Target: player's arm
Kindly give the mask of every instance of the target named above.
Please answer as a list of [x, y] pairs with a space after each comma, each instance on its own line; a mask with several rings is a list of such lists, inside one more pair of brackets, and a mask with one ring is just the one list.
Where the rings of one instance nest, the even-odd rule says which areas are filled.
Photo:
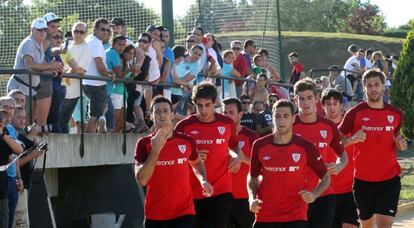
[[320, 179], [320, 181], [312, 192], [305, 190], [300, 191], [299, 193], [304, 201], [305, 202], [309, 204], [315, 201], [328, 187], [330, 183], [330, 175], [327, 171], [324, 176]]
[[259, 199], [258, 198], [257, 193], [259, 186], [259, 179], [260, 171], [262, 166], [261, 163], [258, 158], [258, 154], [257, 149], [259, 147], [254, 144], [252, 148], [251, 162], [250, 171], [247, 177], [247, 189], [249, 197], [249, 202], [250, 210], [254, 213], [258, 213], [261, 208], [261, 206], [263, 202]]
[[232, 148], [229, 148], [229, 152], [230, 158], [229, 162], [228, 167], [229, 172], [234, 173], [238, 171], [240, 169], [241, 163], [242, 162], [249, 164], [250, 162], [246, 156], [243, 153], [238, 145]]
[[347, 154], [344, 150], [344, 149], [343, 145], [339, 142], [341, 142], [341, 137], [339, 131], [336, 126], [332, 126], [332, 132], [333, 136], [331, 141], [330, 146], [335, 152], [338, 158], [336, 162], [334, 163], [328, 163], [327, 166], [329, 175], [330, 174], [336, 175], [345, 168], [348, 163], [348, 158]]
[[154, 40], [152, 43], [153, 47], [156, 51], [156, 55], [157, 59], [156, 59], [160, 67], [161, 65], [162, 67], [163, 59], [163, 54], [161, 49], [160, 42], [158, 40]]
[[203, 195], [207, 196], [207, 197], [211, 196], [213, 192], [213, 188], [211, 184], [207, 181], [206, 174], [206, 172], [204, 164], [199, 157], [196, 160], [192, 161], [190, 159], [190, 163], [193, 169], [193, 171], [195, 175], [199, 181], [203, 190]]
[[[148, 156], [146, 160], [142, 163], [137, 163], [135, 166], [135, 173], [137, 182], [142, 185], [145, 186], [148, 182], [152, 176], [159, 156], [159, 154], [165, 143], [168, 137], [168, 132], [164, 129], [159, 129], [155, 136], [151, 138], [151, 151]], [[138, 144], [138, 150], [143, 150], [139, 146]]]
[[360, 142], [364, 142], [366, 138], [366, 135], [362, 128], [353, 135], [348, 137], [346, 136], [342, 136], [342, 140], [341, 138], [342, 143], [345, 148], [349, 146], [350, 145], [355, 144]]

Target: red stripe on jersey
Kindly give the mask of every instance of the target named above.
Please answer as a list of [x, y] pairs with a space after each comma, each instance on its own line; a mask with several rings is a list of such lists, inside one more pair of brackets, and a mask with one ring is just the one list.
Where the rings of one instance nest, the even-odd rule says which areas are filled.
[[342, 122], [339, 127], [340, 131], [345, 135], [350, 134], [352, 135], [363, 128], [367, 139], [363, 142], [355, 144], [354, 164], [355, 166], [355, 178], [366, 181], [371, 181], [375, 182], [388, 180], [393, 178], [401, 173], [401, 168], [397, 160], [396, 146], [394, 142], [394, 136], [398, 134], [402, 123], [403, 115], [399, 110], [388, 104], [384, 104], [384, 109], [376, 109], [370, 108], [366, 102], [362, 102], [351, 109], [346, 113]]
[[[249, 169], [250, 169], [248, 165], [244, 163], [242, 163], [242, 164], [239, 171], [235, 173], [232, 174], [233, 180], [232, 179], [233, 187], [233, 194], [234, 198], [239, 199], [246, 199], [248, 198], [247, 187], [247, 174], [249, 173]], [[251, 150], [253, 143], [259, 136], [253, 131], [245, 127], [242, 127], [242, 129], [238, 134], [239, 142], [239, 146], [242, 151], [243, 151], [244, 155], [250, 158], [251, 154]]]
[[[156, 220], [170, 220], [185, 215], [195, 214], [192, 191], [189, 179], [190, 177], [189, 160], [196, 160], [198, 155], [195, 143], [193, 139], [183, 134], [174, 132], [173, 137], [169, 139], [161, 150], [153, 173], [147, 185], [147, 192], [145, 200], [144, 212], [147, 219]], [[151, 152], [151, 140], [152, 134], [139, 139], [136, 145], [135, 152], [135, 162], [141, 164], [145, 162]]]
[[[234, 148], [238, 146], [238, 142], [235, 124], [229, 117], [216, 113], [215, 116], [215, 121], [208, 123], [204, 123], [199, 121], [196, 115], [192, 115], [184, 119], [177, 123], [176, 128], [177, 131], [185, 133], [194, 139], [199, 150], [208, 150], [209, 152], [205, 164], [207, 179], [214, 187], [214, 191], [213, 196], [232, 192], [232, 176], [227, 170], [229, 158], [229, 148]], [[195, 175], [191, 175], [191, 182], [195, 199], [201, 199], [206, 197], [202, 195], [202, 190], [198, 180]]]
[[[298, 135], [302, 137], [316, 146], [322, 156], [322, 160], [326, 163], [335, 163], [338, 155], [339, 157], [344, 151], [342, 144], [340, 142], [340, 137], [339, 132], [336, 125], [331, 121], [322, 117], [318, 116], [316, 122], [312, 123], [306, 123], [300, 120], [299, 115], [295, 115], [295, 121], [293, 127], [293, 132]], [[309, 189], [314, 189], [319, 181], [315, 174], [310, 173]], [[321, 196], [329, 195], [333, 193], [332, 182], [329, 187]]]
[[259, 186], [258, 193], [258, 199], [263, 201], [262, 208], [256, 216], [257, 222], [285, 222], [299, 220], [307, 220], [307, 211], [308, 205], [304, 202], [298, 192], [306, 188], [307, 177], [306, 173], [313, 172], [320, 178], [324, 176], [327, 171], [325, 166], [316, 147], [311, 143], [298, 136], [294, 135], [290, 143], [282, 145], [275, 144], [273, 141], [274, 134], [270, 134], [259, 139], [254, 142], [252, 150], [251, 165], [250, 172], [253, 177], [263, 176], [263, 179]]

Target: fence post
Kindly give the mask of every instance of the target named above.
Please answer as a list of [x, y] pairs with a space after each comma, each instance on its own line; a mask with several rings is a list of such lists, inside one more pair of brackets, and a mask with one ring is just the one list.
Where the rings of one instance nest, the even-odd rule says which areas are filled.
[[124, 156], [125, 156], [127, 152], [126, 149], [126, 87], [127, 83], [119, 82], [117, 83], [123, 83], [124, 87], [123, 88], [123, 107], [122, 111], [123, 119], [123, 135], [122, 152]]
[[79, 152], [82, 159], [84, 156], [85, 151], [84, 150], [84, 118], [83, 101], [84, 103], [83, 96], [82, 81], [84, 80], [80, 79], [79, 81], [80, 85], [80, 123], [81, 121], [80, 128], [81, 132], [80, 137], [80, 145]]
[[33, 124], [33, 112], [32, 108], [33, 100], [32, 81], [32, 74], [30, 73], [28, 74], [29, 78], [29, 118], [30, 124]]

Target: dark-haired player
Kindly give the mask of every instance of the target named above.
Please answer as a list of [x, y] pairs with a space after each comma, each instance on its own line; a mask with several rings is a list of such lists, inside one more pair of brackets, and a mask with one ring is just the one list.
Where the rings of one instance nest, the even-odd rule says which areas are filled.
[[242, 162], [240, 169], [237, 173], [233, 173], [233, 193], [234, 199], [229, 226], [236, 228], [244, 228], [251, 227], [254, 221], [254, 214], [249, 209], [248, 197], [246, 179], [249, 171], [251, 147], [252, 147], [254, 141], [259, 137], [253, 130], [241, 125], [241, 119], [243, 115], [242, 102], [236, 98], [228, 98], [222, 101], [222, 106], [223, 114], [232, 119], [236, 126], [236, 130], [238, 135], [238, 143], [240, 148], [248, 160]]
[[[331, 121], [317, 115], [317, 93], [315, 85], [311, 80], [305, 79], [297, 81], [294, 87], [295, 100], [300, 113], [295, 116], [295, 122], [293, 126], [293, 132], [301, 136], [305, 139], [314, 144], [318, 149], [321, 155], [321, 159], [325, 162], [329, 174], [337, 175], [348, 163], [348, 157], [344, 150], [340, 140], [340, 135], [337, 126]], [[335, 211], [335, 199], [331, 185], [315, 202], [309, 205], [308, 216], [308, 222], [309, 228], [331, 228]], [[311, 190], [318, 183], [318, 179], [314, 174], [310, 174], [309, 186]]]
[[238, 140], [236, 130], [236, 126], [230, 118], [215, 112], [215, 103], [217, 96], [217, 92], [216, 88], [213, 84], [203, 82], [194, 87], [192, 95], [192, 100], [197, 109], [197, 113], [189, 116], [177, 123], [176, 130], [184, 133], [192, 137], [195, 141], [198, 147], [200, 156], [204, 162], [207, 173], [207, 178], [214, 187], [214, 193], [209, 199], [201, 194], [200, 186], [196, 178], [192, 175], [191, 180], [193, 189], [195, 206], [196, 210], [198, 227], [213, 227], [217, 228], [226, 227], [229, 219], [233, 201], [232, 188], [232, 173], [237, 172], [240, 168], [241, 160], [248, 160], [241, 151], [238, 145]]
[[356, 203], [361, 221], [363, 227], [392, 227], [393, 219], [396, 214], [401, 186], [400, 177], [401, 169], [397, 159], [396, 149], [403, 150], [407, 149], [407, 143], [400, 133], [400, 128], [403, 116], [401, 112], [394, 107], [388, 104], [383, 102], [383, 97], [385, 80], [385, 76], [382, 72], [375, 70], [367, 70], [363, 76], [363, 84], [367, 101], [360, 103], [348, 111], [339, 127], [340, 131], [345, 135], [352, 134], [363, 131], [365, 137], [355, 138], [349, 138], [350, 143], [355, 144], [355, 153], [354, 158], [355, 172], [353, 190]]
[[[294, 120], [294, 108], [292, 103], [286, 100], [278, 100], [273, 108], [273, 116], [274, 132], [255, 141], [252, 148], [250, 173], [248, 179], [248, 188], [249, 194], [250, 210], [256, 214], [255, 228], [271, 228], [275, 227], [292, 228], [307, 228], [307, 214], [308, 204], [314, 202], [325, 190], [329, 186], [330, 178], [325, 165], [319, 154], [318, 149], [311, 143], [299, 136], [293, 134], [292, 127]], [[310, 172], [314, 173], [320, 180], [314, 189], [308, 190], [307, 183]], [[261, 174], [262, 178], [259, 185], [259, 177]]]
[[139, 184], [147, 186], [147, 192], [145, 200], [145, 227], [167, 227], [186, 228], [194, 227], [194, 217], [195, 211], [192, 196], [192, 189], [189, 181], [190, 175], [189, 163], [193, 168], [194, 173], [197, 178], [200, 193], [206, 196], [210, 196], [213, 192], [213, 188], [207, 181], [204, 165], [197, 152], [196, 144], [192, 138], [181, 133], [173, 131], [173, 115], [171, 102], [166, 98], [158, 96], [153, 99], [150, 107], [151, 113], [151, 117], [154, 122], [155, 133], [138, 139], [135, 151], [136, 169], [136, 179]]

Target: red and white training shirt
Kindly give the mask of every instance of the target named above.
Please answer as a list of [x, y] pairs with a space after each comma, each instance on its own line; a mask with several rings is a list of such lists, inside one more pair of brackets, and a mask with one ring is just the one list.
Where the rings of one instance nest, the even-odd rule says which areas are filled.
[[274, 135], [270, 134], [259, 139], [254, 142], [252, 150], [251, 164], [250, 173], [252, 177], [257, 177], [262, 174], [263, 179], [259, 186], [257, 194], [259, 199], [263, 201], [262, 208], [256, 216], [256, 221], [261, 222], [285, 222], [301, 220], [306, 222], [308, 205], [303, 200], [299, 193], [301, 190], [305, 190], [307, 185], [307, 173], [314, 172], [317, 176], [321, 178], [326, 174], [327, 170], [316, 147], [311, 143], [296, 135], [293, 135], [291, 142], [287, 144], [280, 145], [273, 142]]
[[340, 130], [344, 135], [356, 133], [358, 130], [363, 129], [366, 135], [366, 141], [355, 144], [355, 149], [354, 160], [355, 170], [354, 177], [360, 180], [376, 182], [388, 180], [393, 178], [401, 173], [401, 168], [397, 160], [396, 146], [394, 140], [394, 138], [399, 132], [403, 117], [402, 113], [391, 105], [384, 103], [384, 108], [380, 109], [370, 108], [367, 102], [362, 102], [351, 109], [346, 113], [342, 122], [339, 127]]
[[[232, 175], [228, 171], [228, 164], [230, 157], [229, 152], [229, 148], [234, 148], [238, 146], [238, 141], [235, 124], [229, 117], [216, 113], [215, 114], [215, 120], [212, 122], [206, 123], [199, 121], [196, 115], [197, 114], [191, 115], [177, 123], [176, 128], [177, 131], [185, 133], [194, 139], [199, 150], [209, 150], [206, 161], [204, 162], [208, 181], [214, 188], [213, 196], [232, 192]], [[202, 195], [202, 190], [198, 180], [193, 173], [190, 178], [195, 199], [201, 199], [206, 197]]]
[[[193, 195], [189, 179], [190, 177], [189, 161], [197, 160], [198, 156], [196, 145], [193, 139], [181, 133], [174, 132], [173, 137], [169, 139], [161, 150], [159, 156], [154, 172], [147, 185], [147, 192], [145, 200], [145, 215], [146, 219], [155, 220], [168, 220], [187, 215], [194, 215], [195, 211], [193, 201]], [[155, 135], [152, 134], [139, 139], [136, 145], [135, 152], [135, 159], [136, 163], [141, 164], [145, 162], [151, 152], [151, 138]]]

